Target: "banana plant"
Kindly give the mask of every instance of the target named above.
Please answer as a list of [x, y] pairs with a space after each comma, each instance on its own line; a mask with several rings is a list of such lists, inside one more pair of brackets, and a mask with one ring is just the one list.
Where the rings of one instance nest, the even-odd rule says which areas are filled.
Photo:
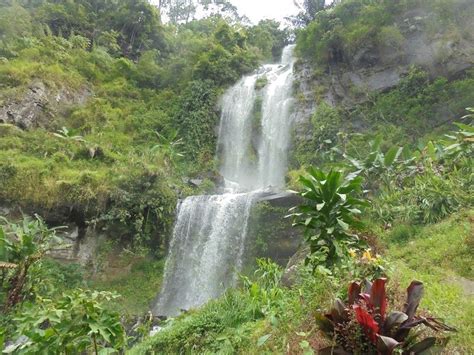
[[369, 142], [371, 150], [369, 154], [363, 159], [358, 159], [351, 157], [344, 153], [343, 155], [356, 169], [368, 174], [373, 173], [380, 174], [394, 166], [394, 164], [400, 156], [403, 150], [403, 148], [395, 146], [391, 147], [386, 153], [381, 150], [382, 137], [380, 136], [374, 140]]
[[176, 162], [185, 155], [180, 151], [179, 146], [184, 144], [182, 138], [177, 138], [178, 134], [177, 132], [173, 132], [168, 138], [156, 131], [154, 131], [159, 141], [159, 143], [153, 146], [150, 151], [153, 153], [158, 152], [163, 156], [166, 165], [176, 166]]
[[[474, 127], [471, 122], [471, 124], [466, 124], [458, 122], [453, 123], [458, 127], [458, 130], [449, 134], [445, 135], [445, 140], [441, 142], [443, 145], [444, 151], [447, 155], [455, 160], [466, 157], [467, 158], [472, 158], [474, 151]], [[462, 117], [464, 119], [474, 119], [474, 108], [467, 108], [468, 114]]]
[[62, 127], [62, 128], [58, 130], [54, 133], [53, 134], [55, 137], [67, 140], [81, 142], [86, 142], [82, 136], [78, 135], [73, 135], [72, 131], [71, 131], [65, 127]]

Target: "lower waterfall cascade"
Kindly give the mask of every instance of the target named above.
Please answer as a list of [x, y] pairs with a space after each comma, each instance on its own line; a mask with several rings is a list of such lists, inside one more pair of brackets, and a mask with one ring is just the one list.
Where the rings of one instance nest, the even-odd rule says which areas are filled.
[[[218, 146], [218, 153], [221, 159], [220, 172], [224, 179], [224, 193], [217, 195], [204, 195], [188, 197], [179, 204], [176, 222], [174, 228], [165, 267], [163, 287], [152, 310], [154, 315], [167, 316], [174, 316], [185, 310], [201, 306], [209, 300], [220, 296], [228, 287], [232, 287], [237, 282], [237, 273], [242, 269], [250, 210], [257, 197], [265, 191], [279, 191], [284, 188], [284, 179], [287, 168], [287, 152], [289, 147], [291, 134], [291, 116], [293, 80], [293, 44], [284, 48], [280, 63], [263, 65], [255, 74], [244, 77], [223, 95], [221, 105], [222, 112], [219, 129]], [[258, 99], [261, 104], [261, 120], [258, 136], [255, 140], [253, 112]], [[266, 85], [259, 90], [257, 83], [258, 79], [266, 81]]]

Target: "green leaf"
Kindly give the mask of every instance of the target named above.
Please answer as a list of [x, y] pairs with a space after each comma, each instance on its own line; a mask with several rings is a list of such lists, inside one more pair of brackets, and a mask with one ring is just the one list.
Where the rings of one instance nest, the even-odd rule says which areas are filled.
[[323, 202], [321, 203], [316, 205], [316, 207], [317, 211], [321, 211], [324, 207], [326, 203], [327, 202]]
[[470, 133], [474, 133], [474, 126], [472, 126], [457, 122], [454, 122], [454, 124], [460, 128], [460, 129]]
[[428, 337], [417, 343], [412, 346], [408, 351], [411, 354], [419, 354], [431, 348], [436, 345], [436, 340], [438, 340], [434, 337]]
[[338, 223], [344, 231], [347, 231], [349, 229], [349, 225], [340, 219], [338, 217], [337, 221]]
[[426, 147], [427, 153], [429, 157], [430, 158], [434, 161], [437, 160], [436, 150], [435, 146], [432, 141], [429, 141]]
[[260, 347], [265, 344], [267, 340], [271, 337], [271, 334], [267, 334], [259, 338], [257, 342], [257, 346]]
[[299, 180], [303, 185], [311, 190], [315, 189], [314, 188], [314, 184], [308, 179], [302, 176], [300, 176]]
[[394, 162], [400, 154], [402, 150], [403, 149], [395, 146], [391, 148], [390, 148], [388, 152], [385, 155], [384, 159], [384, 163], [385, 167], [391, 167]]

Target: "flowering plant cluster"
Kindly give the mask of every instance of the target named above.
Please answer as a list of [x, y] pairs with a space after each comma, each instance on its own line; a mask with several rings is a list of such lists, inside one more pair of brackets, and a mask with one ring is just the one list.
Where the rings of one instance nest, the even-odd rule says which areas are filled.
[[387, 261], [378, 254], [374, 254], [370, 248], [362, 250], [350, 249], [349, 252], [350, 257], [345, 263], [343, 267], [348, 271], [352, 279], [357, 279], [361, 280], [366, 279], [372, 280], [377, 278], [384, 277], [389, 266]]
[[422, 337], [424, 330], [429, 329], [433, 332], [446, 331], [454, 331], [454, 329], [444, 324], [437, 318], [417, 316], [416, 312], [422, 297], [424, 289], [423, 283], [413, 280], [407, 290], [407, 298], [403, 311], [394, 311], [388, 312], [388, 303], [386, 295], [385, 286], [387, 279], [378, 277], [373, 283], [367, 282], [363, 285], [357, 281], [350, 284], [348, 291], [348, 299], [346, 303], [338, 299], [334, 302], [334, 306], [328, 314], [318, 316], [318, 321], [320, 328], [335, 343], [330, 347], [320, 350], [319, 354], [372, 354], [391, 355], [397, 349], [403, 354], [420, 354], [436, 346], [444, 346], [449, 338], [430, 336]]

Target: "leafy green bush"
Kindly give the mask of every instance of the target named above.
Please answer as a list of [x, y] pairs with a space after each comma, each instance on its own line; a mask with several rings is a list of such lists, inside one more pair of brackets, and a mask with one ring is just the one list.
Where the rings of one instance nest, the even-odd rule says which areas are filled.
[[294, 225], [303, 226], [305, 231], [305, 238], [310, 247], [310, 256], [307, 260], [307, 264], [311, 262], [314, 268], [321, 266], [331, 267], [340, 260], [348, 256], [350, 247], [357, 245], [358, 241], [357, 236], [351, 233], [349, 229], [360, 227], [361, 224], [357, 217], [361, 212], [358, 208], [368, 206], [368, 201], [356, 197], [361, 192], [362, 178], [354, 174], [345, 177], [339, 172], [331, 171], [327, 174], [311, 167], [308, 171], [308, 177], [301, 176], [300, 181], [305, 190], [299, 194], [306, 199], [306, 203], [294, 208], [298, 211], [291, 214], [295, 219]]
[[67, 352], [86, 352], [95, 354], [122, 349], [125, 343], [125, 332], [120, 322], [119, 314], [109, 311], [103, 306], [105, 302], [110, 302], [119, 296], [108, 292], [86, 291], [79, 289], [64, 294], [57, 302], [49, 299], [38, 299], [34, 305], [27, 305], [22, 310], [22, 314], [14, 319], [18, 326], [18, 334], [28, 337], [26, 343], [17, 346], [15, 350], [21, 353], [30, 354], [49, 352], [58, 353]]
[[276, 264], [269, 259], [256, 259], [257, 268], [254, 273], [256, 280], [254, 281], [247, 277], [242, 275], [241, 276], [244, 286], [250, 297], [252, 305], [264, 315], [270, 314], [274, 316], [278, 313], [280, 302], [282, 298], [282, 290], [280, 287], [280, 282], [282, 274], [282, 269]]
[[26, 286], [31, 286], [34, 276], [31, 275], [31, 270], [45, 255], [52, 247], [61, 240], [55, 235], [58, 228], [49, 228], [37, 214], [34, 219], [26, 217], [18, 224], [10, 222], [1, 216], [2, 225], [0, 225], [0, 268], [2, 272], [0, 295], [1, 299], [4, 303], [3, 308], [5, 312], [22, 302], [26, 296], [30, 293]]
[[412, 225], [400, 223], [395, 223], [388, 236], [390, 240], [395, 242], [400, 243], [408, 242], [412, 236], [413, 237], [416, 233], [417, 229]]

